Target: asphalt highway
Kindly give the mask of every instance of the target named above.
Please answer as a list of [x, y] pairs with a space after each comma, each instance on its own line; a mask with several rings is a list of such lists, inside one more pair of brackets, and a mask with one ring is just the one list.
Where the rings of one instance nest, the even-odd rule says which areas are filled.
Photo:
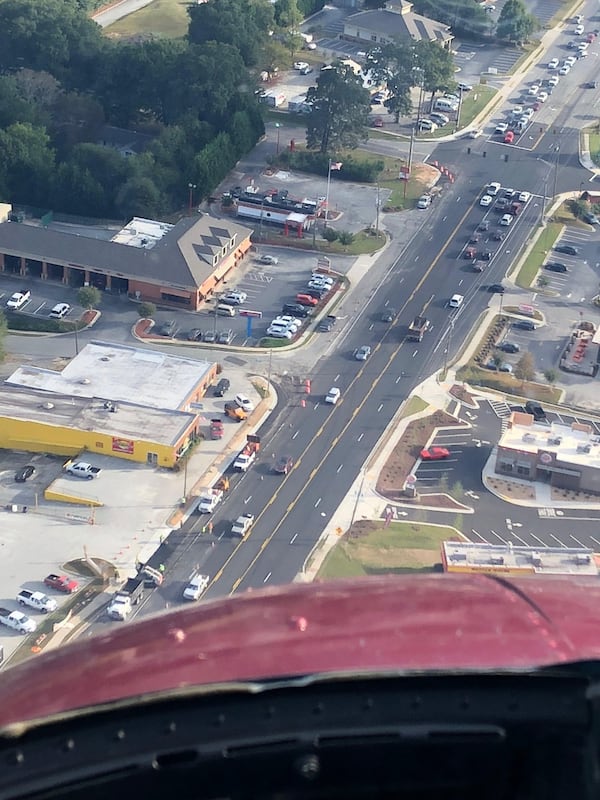
[[[549, 167], [530, 156], [526, 181], [522, 163], [502, 162], [502, 171], [489, 159], [470, 155], [466, 166], [478, 168], [458, 180], [427, 213], [421, 233], [409, 251], [399, 254], [385, 278], [358, 310], [339, 348], [316, 365], [312, 374], [281, 387], [281, 403], [262, 434], [263, 446], [257, 464], [233, 483], [228, 497], [213, 517], [213, 536], [197, 534], [208, 518], [198, 516], [187, 523], [167, 563], [168, 577], [164, 586], [150, 595], [139, 613], [144, 615], [178, 603], [188, 577], [198, 567], [212, 578], [205, 599], [253, 588], [289, 582], [299, 572], [322, 531], [349, 490], [402, 402], [425, 376], [440, 368], [464, 341], [490, 297], [486, 287], [501, 280], [541, 215], [541, 196]], [[478, 249], [498, 250], [482, 274], [475, 273], [461, 256], [470, 234], [485, 217], [496, 230], [499, 214], [478, 206], [483, 187], [493, 179], [535, 195], [506, 231], [504, 242], [487, 242], [483, 233]], [[434, 325], [421, 344], [406, 341], [407, 326], [414, 316], [423, 311]], [[239, 541], [228, 536], [232, 521], [245, 512], [255, 514], [255, 523], [246, 541]], [[272, 472], [273, 459], [282, 455], [291, 456], [296, 464], [287, 477]], [[324, 396], [332, 386], [338, 386], [343, 394], [337, 406], [325, 405]], [[355, 361], [353, 351], [367, 343], [374, 350], [366, 362]], [[386, 305], [398, 310], [394, 324], [380, 322], [379, 316]], [[466, 297], [461, 309], [448, 309], [449, 296], [458, 292]], [[307, 377], [312, 380], [311, 395], [304, 395], [300, 382]]]

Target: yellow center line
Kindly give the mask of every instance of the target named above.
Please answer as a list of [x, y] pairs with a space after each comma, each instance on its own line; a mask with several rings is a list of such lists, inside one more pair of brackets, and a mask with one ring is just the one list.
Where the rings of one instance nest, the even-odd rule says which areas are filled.
[[[281, 527], [299, 500], [306, 491], [319, 471], [318, 467], [311, 471], [309, 478], [295, 499], [287, 507], [285, 514], [277, 525], [263, 542], [259, 551], [233, 585], [230, 594], [234, 593], [256, 563], [268, 544]], [[398, 313], [398, 318], [416, 295], [451, 244], [454, 237], [478, 201], [477, 198], [467, 209], [451, 233], [447, 241], [420, 279], [415, 288]], [[405, 343], [404, 338], [390, 355], [385, 366], [359, 405], [354, 410], [350, 418], [339, 435], [330, 445], [322, 460], [323, 461], [329, 456], [339, 440], [345, 433], [376, 387], [378, 382]], [[221, 577], [225, 569], [255, 530], [257, 524], [263, 516], [271, 502], [275, 501], [288, 479], [293, 473], [293, 469], [279, 484], [273, 495], [269, 504], [256, 516], [253, 526], [245, 539], [239, 542], [211, 581], [210, 586], [214, 585]], [[314, 439], [307, 444], [296, 463], [297, 467], [311, 447]], [[320, 434], [332, 418], [337, 406], [334, 406], [331, 413], [319, 430]], [[362, 369], [352, 380], [346, 391], [350, 390], [362, 374]], [[384, 334], [382, 340], [386, 338], [392, 329], [388, 329]], [[424, 311], [433, 299], [433, 295], [424, 306]]]

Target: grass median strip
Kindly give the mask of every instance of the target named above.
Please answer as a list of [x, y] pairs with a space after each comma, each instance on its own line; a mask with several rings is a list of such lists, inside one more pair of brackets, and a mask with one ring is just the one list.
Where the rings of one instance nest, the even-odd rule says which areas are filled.
[[551, 222], [542, 230], [535, 243], [523, 263], [520, 269], [515, 282], [520, 288], [529, 288], [546, 259], [551, 252], [554, 245], [560, 234], [563, 227], [562, 223]]

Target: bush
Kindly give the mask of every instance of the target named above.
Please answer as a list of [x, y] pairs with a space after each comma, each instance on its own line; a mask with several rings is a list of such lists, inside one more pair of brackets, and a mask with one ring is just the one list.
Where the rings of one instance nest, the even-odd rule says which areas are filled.
[[341, 244], [345, 246], [348, 246], [352, 244], [355, 238], [354, 233], [347, 231], [343, 231], [338, 234], [338, 239]]
[[143, 302], [139, 304], [137, 311], [141, 319], [151, 319], [156, 312], [156, 307], [153, 303], [149, 302]]
[[330, 227], [326, 227], [322, 233], [322, 237], [327, 241], [332, 243], [338, 239], [338, 232], [334, 229]]
[[78, 330], [86, 326], [81, 321], [73, 322], [45, 317], [30, 316], [9, 312], [6, 312], [7, 325], [10, 330], [37, 332], [64, 333], [73, 332], [77, 326]]
[[[335, 173], [337, 180], [364, 183], [375, 183], [379, 175], [383, 172], [385, 165], [383, 161], [378, 159], [355, 160], [351, 155], [343, 157], [343, 168]], [[300, 150], [290, 151], [286, 150], [279, 155], [279, 164], [299, 171], [310, 172], [327, 177], [329, 165], [329, 155], [314, 151]]]

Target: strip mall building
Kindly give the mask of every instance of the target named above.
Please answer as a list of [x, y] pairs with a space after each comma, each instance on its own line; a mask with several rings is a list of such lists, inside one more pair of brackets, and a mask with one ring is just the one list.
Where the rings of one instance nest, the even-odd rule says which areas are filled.
[[89, 237], [81, 226], [74, 227], [72, 233], [35, 223], [9, 221], [11, 205], [0, 205], [0, 272], [16, 275], [60, 282], [75, 287], [92, 285], [102, 290], [127, 295], [133, 298], [196, 311], [205, 300], [223, 289], [226, 281], [240, 264], [251, 247], [251, 230], [231, 220], [204, 216], [183, 219], [174, 225], [135, 217], [127, 226], [105, 238], [96, 238], [99, 230], [91, 228]]

